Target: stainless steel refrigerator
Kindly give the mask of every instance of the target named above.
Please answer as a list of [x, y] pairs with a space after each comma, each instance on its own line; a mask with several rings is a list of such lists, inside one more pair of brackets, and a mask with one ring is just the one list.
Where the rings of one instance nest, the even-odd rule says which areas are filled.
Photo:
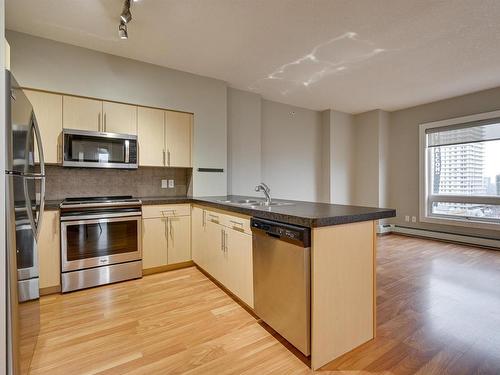
[[41, 226], [44, 208], [45, 184], [43, 153], [42, 144], [34, 110], [27, 97], [10, 72], [6, 70], [6, 145], [5, 150], [6, 172], [6, 214], [5, 223], [6, 227], [7, 281], [7, 364], [8, 374], [23, 374], [28, 373], [36, 344], [39, 328], [39, 275], [37, 241]]

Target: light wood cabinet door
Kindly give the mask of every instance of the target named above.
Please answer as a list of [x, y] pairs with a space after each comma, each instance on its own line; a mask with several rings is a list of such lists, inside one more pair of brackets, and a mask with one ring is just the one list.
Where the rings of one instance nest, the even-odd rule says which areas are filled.
[[179, 217], [168, 217], [168, 264], [174, 264], [184, 262], [191, 260], [191, 227], [190, 216], [183, 216]]
[[167, 165], [173, 167], [191, 167], [191, 150], [192, 116], [191, 114], [169, 111], [165, 111], [165, 123], [166, 125], [165, 140], [167, 155]]
[[102, 101], [98, 100], [77, 97], [69, 96], [63, 96], [63, 128], [84, 130], [97, 131], [103, 131], [102, 106]]
[[168, 238], [167, 240], [168, 232], [168, 218], [154, 218], [152, 219], [143, 219], [142, 234], [143, 269], [152, 268], [167, 265], [168, 261]]
[[60, 259], [60, 236], [59, 215], [59, 211], [45, 211], [43, 215], [43, 220], [38, 242], [39, 276], [39, 287], [42, 288], [56, 287], [60, 285], [60, 276], [61, 272]]
[[205, 226], [206, 218], [206, 211], [199, 207], [193, 207], [191, 215], [192, 231], [191, 241], [192, 247], [192, 258], [195, 263], [199, 266], [205, 269], [206, 267], [206, 249], [207, 244], [206, 225]]
[[165, 166], [164, 130], [164, 111], [160, 110], [142, 107], [138, 107], [138, 130], [139, 152], [139, 166]]
[[224, 262], [224, 253], [222, 245], [223, 232], [223, 228], [221, 225], [211, 221], [206, 221], [206, 242], [204, 250], [205, 254], [204, 254], [206, 261], [206, 266], [205, 270], [212, 276], [223, 284]]
[[[49, 163], [54, 164], [62, 162], [62, 118], [63, 114], [62, 103], [62, 95], [30, 90], [25, 90], [26, 95], [31, 103], [33, 107], [41, 135], [43, 148], [44, 159], [45, 163]], [[39, 162], [38, 148], [35, 145], [35, 161]]]
[[105, 132], [137, 135], [137, 106], [103, 101], [103, 129]]
[[5, 44], [5, 69], [10, 70], [10, 46], [6, 39], [4, 42]]
[[226, 280], [228, 288], [238, 297], [249, 306], [254, 308], [253, 282], [253, 266], [252, 243], [252, 236], [243, 232], [231, 229], [226, 229]]

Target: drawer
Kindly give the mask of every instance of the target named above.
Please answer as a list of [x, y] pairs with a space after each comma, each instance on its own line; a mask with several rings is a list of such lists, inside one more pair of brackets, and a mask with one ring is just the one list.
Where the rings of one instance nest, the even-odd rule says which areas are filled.
[[223, 225], [225, 221], [225, 217], [226, 215], [217, 211], [213, 211], [211, 210], [205, 209], [205, 219], [206, 221], [210, 221], [215, 223]]
[[143, 218], [173, 217], [178, 216], [190, 216], [190, 204], [171, 204], [169, 205], [148, 205], [142, 206], [142, 212]]
[[233, 229], [239, 231], [249, 234], [251, 234], [250, 219], [249, 217], [245, 216], [235, 216], [232, 214], [225, 214], [223, 220], [222, 225]]

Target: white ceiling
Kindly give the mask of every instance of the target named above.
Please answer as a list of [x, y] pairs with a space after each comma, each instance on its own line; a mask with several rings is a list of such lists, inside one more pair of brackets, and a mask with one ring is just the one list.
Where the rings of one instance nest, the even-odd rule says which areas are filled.
[[6, 0], [6, 28], [96, 50], [224, 80], [231, 86], [260, 93], [267, 99], [318, 110], [329, 108], [354, 113], [375, 109], [394, 110], [493, 87], [500, 86], [500, 0], [180, 0], [140, 0], [132, 5], [133, 20], [129, 25], [129, 39], [125, 41], [118, 39], [117, 28], [123, 0]]

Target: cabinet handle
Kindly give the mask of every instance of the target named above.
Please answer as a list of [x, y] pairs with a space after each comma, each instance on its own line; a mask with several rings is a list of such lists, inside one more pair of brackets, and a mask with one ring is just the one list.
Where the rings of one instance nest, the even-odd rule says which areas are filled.
[[202, 215], [202, 226], [205, 227], [206, 227], [206, 212], [205, 210], [201, 211], [203, 212]]
[[165, 150], [163, 150], [163, 164], [165, 167], [166, 163], [166, 157]]
[[101, 129], [101, 113], [99, 113], [98, 116], [98, 130], [100, 133]]
[[168, 165], [169, 167], [171, 163], [170, 160], [170, 152], [171, 151], [167, 150], [168, 161]]
[[235, 225], [243, 226], [243, 223], [242, 222], [238, 222], [236, 221], [230, 220], [230, 224], [231, 223]]
[[224, 251], [224, 242], [225, 240], [224, 231], [225, 230], [221, 229], [221, 251], [225, 252]]
[[105, 133], [107, 130], [106, 118], [106, 116], [107, 118], [106, 113], [104, 113], [103, 118], [103, 128]]
[[225, 234], [225, 239], [224, 243], [225, 251], [227, 254], [228, 246], [228, 232], [227, 234], [224, 230]]
[[173, 240], [173, 231], [172, 220], [168, 219], [169, 225], [169, 234], [171, 239]]
[[167, 239], [167, 248], [168, 246], [168, 219], [166, 219], [165, 222], [165, 236]]

